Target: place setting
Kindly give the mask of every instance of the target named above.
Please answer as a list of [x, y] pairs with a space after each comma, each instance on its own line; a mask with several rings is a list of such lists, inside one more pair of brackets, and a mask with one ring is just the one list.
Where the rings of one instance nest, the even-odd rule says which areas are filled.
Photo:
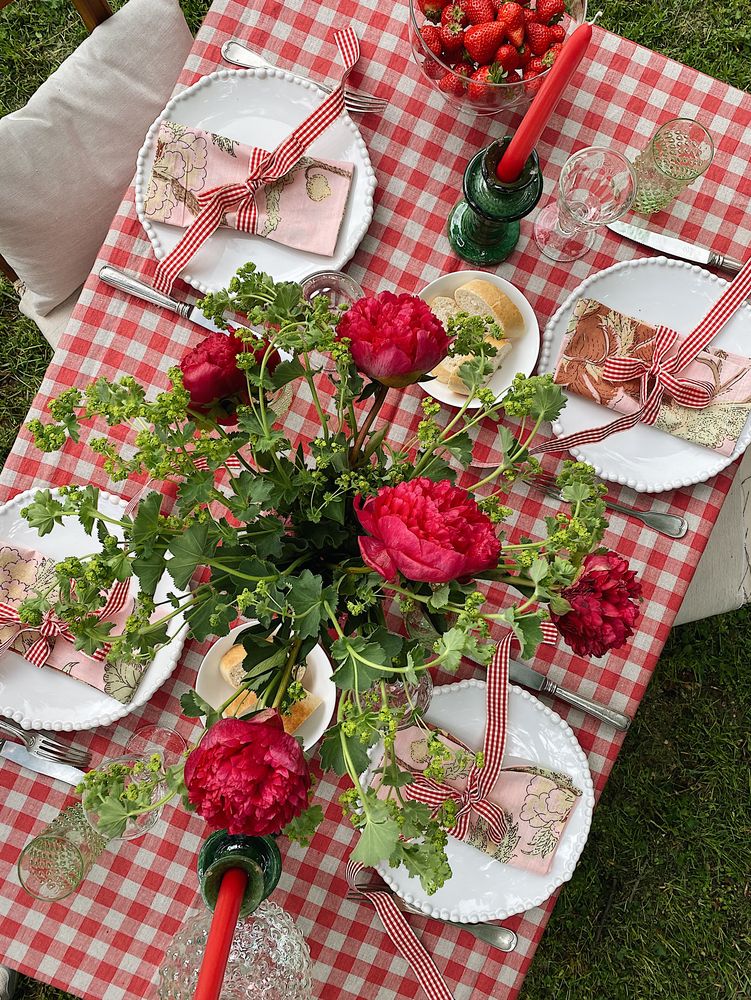
[[[366, 922], [380, 950], [407, 960], [401, 980], [431, 1000], [452, 1000], [463, 981], [461, 963], [430, 952], [423, 920], [463, 947], [481, 949], [500, 984], [522, 983], [506, 956], [534, 950], [518, 917], [544, 927], [540, 909], [572, 876], [586, 846], [607, 752], [588, 755], [595, 737], [615, 757], [655, 662], [636, 674], [631, 651], [661, 651], [644, 619], [670, 614], [641, 582], [665, 550], [684, 560], [710, 515], [690, 516], [675, 496], [728, 470], [751, 443], [750, 264], [656, 231], [650, 224], [710, 168], [714, 153], [711, 123], [667, 114], [632, 160], [619, 143], [578, 145], [556, 176], [543, 142], [586, 59], [598, 60], [598, 41], [584, 3], [411, 0], [399, 10], [417, 85], [488, 127], [485, 147], [465, 150], [464, 171], [439, 205], [444, 244], [408, 294], [368, 273], [369, 295], [346, 270], [372, 225], [377, 184], [392, 198], [377, 144], [369, 151], [356, 122], [386, 113], [386, 98], [348, 83], [366, 45], [361, 26], [325, 22], [333, 85], [256, 50], [234, 14], [213, 38], [218, 66], [174, 95], [144, 134], [127, 211], [146, 237], [138, 270], [103, 252], [90, 278], [109, 302], [140, 300], [145, 316], [180, 318], [192, 335], [158, 361], [159, 385], [146, 372], [92, 375], [88, 367], [40, 402], [27, 424], [32, 471], [77, 447], [98, 474], [49, 488], [42, 473], [0, 505], [0, 765], [63, 784], [71, 800], [17, 850], [9, 880], [19, 904], [61, 921], [81, 892], [117, 889], [110, 859], [133, 843], [165, 864], [179, 851], [196, 897], [192, 910], [176, 904], [147, 973], [160, 1000], [326, 996], [332, 959], [304, 902], [325, 889], [328, 926]], [[571, 292], [554, 285], [555, 312], [546, 315], [514, 257], [549, 262], [552, 273], [593, 255], [606, 226], [623, 241], [670, 254], [619, 260], [590, 274]], [[86, 736], [131, 715], [129, 741], [93, 759]], [[158, 691], [171, 697], [158, 720], [144, 726], [142, 715]], [[342, 861], [319, 873], [304, 852], [327, 849]], [[185, 851], [185, 811], [198, 849]]]

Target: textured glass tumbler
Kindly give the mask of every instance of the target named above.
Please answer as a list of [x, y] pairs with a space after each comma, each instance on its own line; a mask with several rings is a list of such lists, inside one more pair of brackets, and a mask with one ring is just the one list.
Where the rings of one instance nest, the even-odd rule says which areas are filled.
[[[312, 1000], [311, 964], [309, 949], [302, 934], [289, 914], [276, 904], [266, 900], [248, 917], [239, 921], [235, 930], [220, 996], [221, 1000]], [[205, 909], [189, 912], [183, 925], [167, 948], [159, 976], [159, 1000], [193, 1000], [213, 914]]]
[[[141, 837], [156, 824], [162, 813], [162, 805], [152, 811], [146, 812], [128, 819], [123, 833], [113, 840], [133, 840]], [[137, 762], [146, 763], [149, 758], [144, 758], [141, 754], [131, 753], [118, 757], [104, 760], [97, 769], [101, 771], [111, 765], [124, 765], [129, 768]], [[96, 810], [84, 804], [83, 812], [93, 830], [97, 832], [99, 816]], [[130, 784], [151, 778], [150, 772], [145, 772], [141, 775], [130, 773], [124, 779], [125, 789]], [[162, 799], [166, 791], [166, 786], [162, 782], [153, 789], [150, 801], [156, 803]], [[158, 748], [154, 748], [154, 753], [159, 753]], [[86, 803], [86, 796], [84, 792], [84, 803]]]
[[21, 884], [28, 893], [37, 899], [50, 901], [63, 899], [75, 891], [88, 874], [98, 857], [106, 848], [108, 841], [93, 829], [86, 818], [81, 804], [78, 803], [63, 810], [42, 833], [25, 846], [19, 858], [17, 868]]
[[301, 282], [302, 295], [306, 302], [310, 302], [319, 295], [324, 295], [328, 298], [330, 306], [337, 307], [344, 305], [351, 306], [356, 301], [364, 296], [364, 292], [360, 285], [347, 274], [337, 271], [320, 271], [310, 275]]
[[637, 180], [637, 190], [632, 209], [643, 214], [651, 214], [667, 207], [670, 203], [711, 165], [714, 154], [714, 146], [711, 136], [702, 125], [692, 119], [678, 118], [667, 122], [658, 129], [647, 146], [637, 157], [633, 164]]
[[636, 180], [632, 167], [622, 154], [604, 147], [587, 147], [572, 155], [563, 166], [558, 183], [557, 199], [539, 213], [534, 226], [534, 237], [538, 247], [546, 257], [559, 262], [572, 261], [585, 255], [592, 247], [597, 229], [620, 218], [631, 207], [636, 189]]

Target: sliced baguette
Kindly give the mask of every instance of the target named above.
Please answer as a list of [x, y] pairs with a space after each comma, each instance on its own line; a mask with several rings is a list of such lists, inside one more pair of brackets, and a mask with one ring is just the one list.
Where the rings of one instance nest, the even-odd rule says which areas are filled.
[[[322, 698], [307, 691], [305, 697], [299, 702], [295, 703], [287, 714], [282, 715], [283, 729], [289, 734], [293, 734], [313, 713], [322, 703]], [[235, 717], [240, 717], [254, 710], [258, 701], [256, 693], [252, 691], [240, 691], [237, 696], [224, 710], [223, 714], [224, 718]]]
[[[457, 394], [468, 395], [469, 391], [459, 374], [459, 369], [464, 362], [471, 359], [471, 355], [446, 357], [431, 373], [440, 381]], [[494, 365], [494, 372], [500, 368], [503, 360], [513, 348], [509, 340], [500, 340], [488, 337], [487, 341], [495, 347], [498, 353], [490, 360]], [[492, 372], [488, 379], [492, 376]]]
[[524, 320], [520, 311], [507, 295], [489, 282], [481, 279], [473, 279], [457, 289], [454, 294], [455, 302], [461, 310], [473, 315], [488, 316], [498, 322], [502, 329], [505, 337], [513, 339], [522, 336], [525, 331]]
[[438, 296], [429, 302], [429, 307], [445, 327], [450, 317], [457, 314], [460, 310], [454, 298], [446, 296]]
[[246, 651], [243, 645], [237, 644], [231, 647], [222, 657], [219, 664], [220, 675], [233, 687], [239, 687], [245, 674], [243, 667], [243, 663], [246, 655]]
[[240, 717], [254, 710], [258, 700], [255, 692], [251, 691], [240, 691], [237, 696], [224, 710], [223, 715], [225, 718], [234, 717]]

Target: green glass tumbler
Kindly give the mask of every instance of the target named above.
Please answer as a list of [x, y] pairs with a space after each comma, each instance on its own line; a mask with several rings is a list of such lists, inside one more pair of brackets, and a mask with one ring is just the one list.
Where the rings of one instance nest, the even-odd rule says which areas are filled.
[[517, 244], [520, 233], [519, 220], [531, 212], [541, 197], [544, 184], [537, 155], [534, 150], [518, 179], [511, 184], [497, 180], [496, 168], [512, 137], [507, 136], [478, 152], [470, 161], [464, 173], [463, 186], [464, 196], [453, 209], [448, 220], [448, 238], [454, 252], [465, 261], [480, 266], [488, 266], [500, 263], [508, 257]]

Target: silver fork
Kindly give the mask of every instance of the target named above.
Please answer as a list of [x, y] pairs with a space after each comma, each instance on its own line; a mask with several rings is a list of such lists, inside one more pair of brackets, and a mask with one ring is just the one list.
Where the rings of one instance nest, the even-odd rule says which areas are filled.
[[[658, 532], [672, 538], [682, 538], [688, 532], [688, 524], [685, 518], [677, 515], [653, 511], [643, 511], [612, 501], [606, 496], [604, 501], [607, 508], [628, 515], [641, 522]], [[554, 499], [563, 500], [561, 489], [557, 484], [554, 475], [543, 472], [534, 476], [525, 477], [525, 482]]]
[[49, 736], [38, 732], [28, 732], [12, 720], [5, 718], [0, 718], [0, 731], [14, 739], [23, 743], [29, 752], [45, 758], [81, 768], [85, 768], [91, 762], [91, 755], [89, 751], [61, 743]]
[[[465, 930], [477, 938], [505, 952], [511, 952], [515, 950], [518, 940], [516, 933], [509, 929], [500, 925], [489, 923], [467, 923], [441, 919], [442, 922]], [[390, 896], [401, 910], [411, 914], [426, 917], [430, 916], [411, 906], [390, 890], [378, 883], [371, 886], [365, 885], [361, 888], [366, 889], [370, 888], [385, 892]], [[351, 890], [347, 894], [346, 898], [351, 901], [358, 902], [366, 902], [366, 898], [357, 891]]]
[[[247, 68], [277, 68], [236, 39], [230, 39], [222, 45], [221, 52], [223, 59], [231, 64]], [[386, 99], [380, 98], [345, 87], [344, 103], [347, 110], [354, 113], [383, 112], [388, 104]], [[316, 82], [316, 85], [326, 92], [331, 93], [332, 88], [325, 84]], [[307, 79], [299, 74], [295, 74], [301, 79]]]

